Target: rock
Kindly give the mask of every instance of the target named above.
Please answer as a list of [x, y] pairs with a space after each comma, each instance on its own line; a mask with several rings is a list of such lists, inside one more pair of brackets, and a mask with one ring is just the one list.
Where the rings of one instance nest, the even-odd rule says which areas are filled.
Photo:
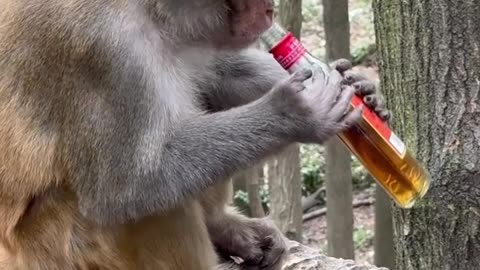
[[366, 264], [358, 264], [352, 260], [347, 260], [329, 257], [322, 254], [317, 250], [308, 247], [294, 241], [287, 240], [289, 252], [289, 257], [282, 270], [389, 270], [386, 268], [381, 268]]

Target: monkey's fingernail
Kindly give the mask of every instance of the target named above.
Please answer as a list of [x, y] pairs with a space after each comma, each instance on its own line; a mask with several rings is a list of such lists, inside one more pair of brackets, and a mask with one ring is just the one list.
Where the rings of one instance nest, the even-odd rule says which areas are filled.
[[381, 117], [384, 121], [388, 121], [390, 117], [390, 113], [386, 111], [383, 111], [380, 116], [381, 116]]
[[359, 93], [361, 89], [361, 85], [358, 83], [356, 83], [352, 85], [355, 90], [356, 93]]
[[303, 74], [307, 79], [313, 76], [313, 71], [310, 69], [305, 69], [303, 72]]

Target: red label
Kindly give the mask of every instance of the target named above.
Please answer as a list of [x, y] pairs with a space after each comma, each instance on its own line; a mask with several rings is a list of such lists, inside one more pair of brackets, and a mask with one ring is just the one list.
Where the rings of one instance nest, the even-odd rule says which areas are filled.
[[289, 32], [278, 44], [278, 45], [271, 49], [270, 52], [276, 60], [283, 68], [287, 70], [301, 58], [305, 54], [306, 50], [303, 46], [298, 39], [297, 39]]
[[363, 118], [369, 122], [374, 128], [385, 140], [389, 141], [390, 137], [392, 133], [391, 129], [386, 125], [386, 123], [381, 120], [378, 115], [363, 102], [362, 98], [356, 95], [352, 99], [351, 103], [353, 107], [357, 107], [363, 104], [364, 104], [363, 114]]

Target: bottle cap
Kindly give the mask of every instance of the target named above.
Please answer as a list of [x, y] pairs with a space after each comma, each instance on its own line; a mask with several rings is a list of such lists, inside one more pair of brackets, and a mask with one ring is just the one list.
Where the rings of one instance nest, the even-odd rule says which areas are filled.
[[282, 40], [285, 36], [287, 33], [279, 24], [275, 23], [267, 30], [267, 31], [262, 34], [261, 39], [264, 44], [270, 49], [276, 46], [277, 46], [278, 42]]

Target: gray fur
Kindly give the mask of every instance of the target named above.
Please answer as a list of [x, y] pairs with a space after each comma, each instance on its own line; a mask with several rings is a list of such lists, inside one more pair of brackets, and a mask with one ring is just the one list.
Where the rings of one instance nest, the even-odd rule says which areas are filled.
[[[305, 87], [304, 82], [312, 76], [312, 71], [302, 71], [289, 76], [268, 53], [247, 47], [269, 26], [272, 4], [270, 0], [136, 0], [116, 1], [8, 0], [0, 16], [0, 99], [5, 109], [2, 120], [7, 126], [5, 135], [19, 135], [22, 141], [6, 148], [7, 158], [19, 156], [18, 179], [34, 179], [22, 183], [11, 177], [4, 176], [23, 198], [17, 203], [20, 208], [33, 200], [32, 208], [21, 218], [26, 231], [16, 230], [18, 234], [36, 235], [37, 222], [48, 227], [55, 214], [29, 222], [38, 213], [46, 188], [72, 199], [72, 206], [60, 200], [51, 203], [65, 208], [66, 216], [74, 215], [80, 225], [87, 223], [95, 229], [79, 238], [76, 230], [71, 241], [87, 245], [101, 238], [109, 239], [121, 227], [130, 228], [127, 239], [142, 242], [144, 230], [136, 231], [135, 226], [156, 225], [145, 234], [155, 236], [155, 247], [172, 248], [172, 254], [156, 254], [158, 260], [181, 268], [187, 256], [193, 262], [203, 261], [209, 266], [218, 263], [210, 241], [224, 258], [234, 254], [245, 259], [242, 266], [218, 266], [223, 270], [229, 268], [277, 270], [286, 254], [281, 232], [266, 220], [247, 219], [225, 211], [226, 179], [238, 170], [247, 167], [295, 142], [321, 143], [355, 123], [361, 111], [346, 113], [350, 97], [355, 91], [375, 96], [371, 84], [354, 76], [347, 84], [358, 82], [359, 87], [341, 86], [345, 81], [341, 75], [351, 67], [349, 61], [338, 64], [327, 82], [315, 76], [313, 85]], [[56, 258], [65, 243], [62, 236], [25, 242], [25, 255], [30, 250], [51, 256], [40, 263]], [[185, 224], [191, 235], [199, 236], [196, 248], [204, 247], [208, 258], [198, 258], [183, 233], [168, 235], [167, 239], [182, 240], [186, 246], [172, 242], [160, 243], [171, 225]], [[65, 260], [86, 261], [92, 252], [79, 251], [73, 256], [65, 256]], [[64, 227], [64, 236], [72, 229], [60, 219], [52, 223]], [[150, 249], [138, 250], [140, 261], [143, 255], [152, 256]], [[94, 257], [101, 266], [106, 253], [98, 253]], [[36, 245], [49, 246], [52, 239], [50, 250], [36, 249]], [[78, 210], [91, 222], [78, 218]], [[110, 248], [107, 243], [104, 250], [115, 250], [116, 242]], [[5, 167], [13, 172], [15, 161]], [[45, 152], [47, 162], [38, 164]], [[6, 114], [12, 110], [12, 123]], [[37, 263], [31, 255], [30, 263]], [[377, 112], [385, 111], [377, 106]]]
[[[103, 5], [95, 9], [73, 4], [62, 6], [63, 15], [55, 15], [56, 10], [42, 10], [43, 7], [61, 6], [61, 1], [46, 0], [57, 4], [41, 5], [45, 1], [33, 0], [28, 4], [23, 4], [25, 20], [37, 18], [30, 27], [50, 28], [49, 36], [20, 36], [19, 40], [30, 43], [29, 51], [16, 53], [23, 59], [12, 59], [4, 64], [16, 68], [18, 80], [29, 81], [33, 75], [51, 74], [51, 78], [43, 85], [28, 85], [16, 94], [23, 95], [32, 107], [38, 110], [38, 121], [42, 123], [46, 131], [60, 134], [57, 153], [59, 165], [64, 167], [73, 188], [77, 192], [81, 213], [102, 224], [127, 222], [172, 209], [219, 181], [294, 142], [321, 143], [338, 132], [352, 125], [358, 117], [358, 111], [343, 117], [348, 102], [334, 103], [337, 94], [352, 96], [348, 90], [340, 94], [339, 75], [329, 82], [319, 82], [309, 91], [303, 91], [302, 82], [310, 76], [306, 73], [298, 73], [279, 83], [286, 75], [267, 53], [251, 49], [242, 51], [220, 51], [207, 41], [214, 35], [227, 32], [224, 23], [228, 9], [222, 1], [204, 1], [200, 8], [189, 1], [128, 1], [121, 7], [114, 1], [92, 1], [87, 5]], [[56, 43], [57, 52], [44, 50], [47, 43]], [[207, 114], [203, 99], [215, 109]], [[49, 69], [43, 74], [36, 63]], [[47, 15], [58, 16], [58, 20], [46, 19]], [[183, 9], [181, 15], [171, 11]], [[91, 15], [85, 12], [99, 10]], [[198, 8], [204, 11], [198, 15]]]
[[200, 89], [209, 89], [204, 92], [208, 104], [214, 111], [227, 109], [248, 103], [261, 97], [269, 90], [280, 80], [289, 77], [288, 73], [276, 62], [272, 55], [256, 49], [250, 48], [238, 53], [222, 53], [216, 57], [209, 65], [210, 72], [200, 78], [198, 82]]

